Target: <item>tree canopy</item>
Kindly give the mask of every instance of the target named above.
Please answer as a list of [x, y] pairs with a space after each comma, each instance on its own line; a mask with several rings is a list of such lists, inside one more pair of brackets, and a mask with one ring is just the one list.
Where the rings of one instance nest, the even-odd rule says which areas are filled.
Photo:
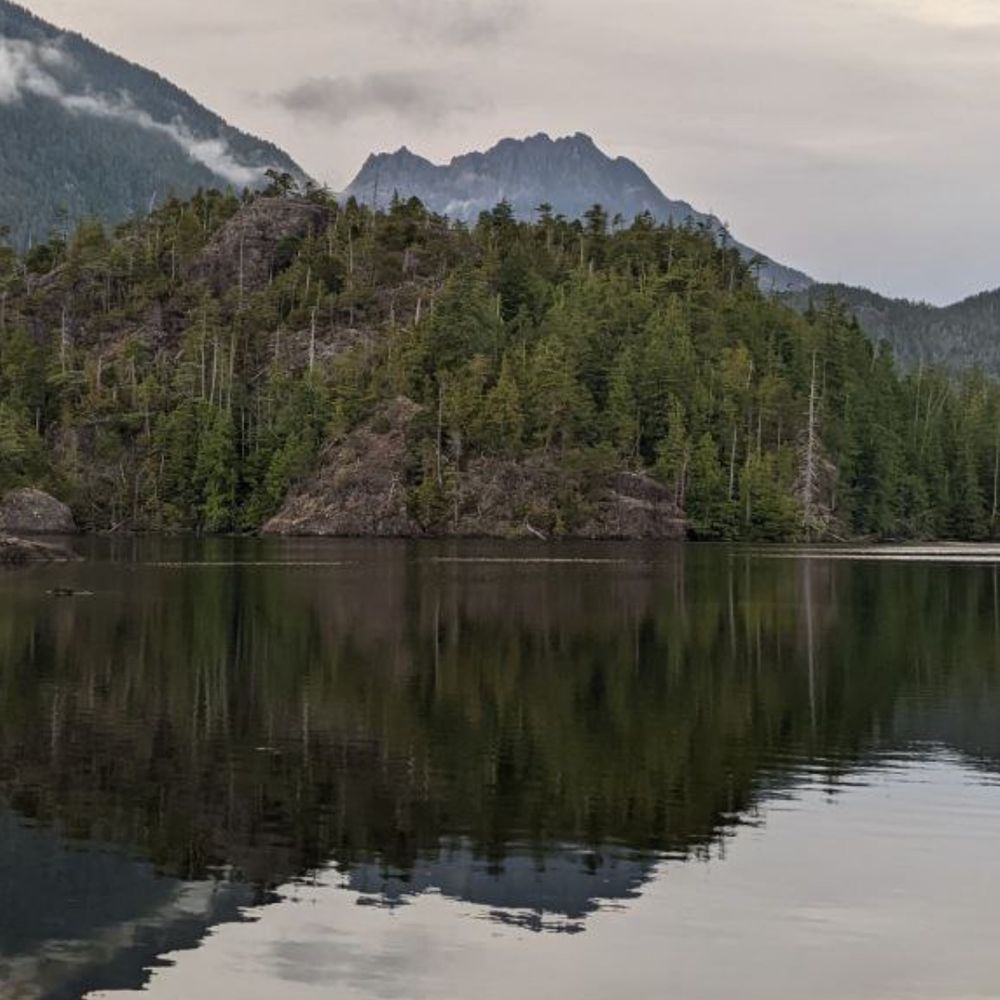
[[[802, 315], [760, 292], [750, 266], [706, 229], [657, 225], [646, 215], [625, 226], [596, 206], [581, 223], [540, 210], [537, 223], [521, 223], [503, 203], [470, 228], [431, 214], [417, 201], [396, 199], [382, 212], [274, 177], [267, 196], [201, 192], [112, 231], [91, 220], [20, 255], [0, 245], [0, 489], [30, 481], [59, 490], [89, 527], [215, 532], [257, 529], [313, 467], [324, 444], [375, 418], [384, 402], [407, 396], [422, 408], [409, 433], [405, 489], [428, 531], [446, 531], [450, 498], [473, 461], [543, 462], [566, 473], [566, 525], [589, 476], [627, 470], [654, 476], [671, 492], [696, 538], [774, 540], [806, 538], [987, 538], [997, 534], [1000, 392], [990, 379], [926, 369], [902, 376], [885, 344], [874, 344], [832, 296]], [[275, 224], [248, 242], [248, 211]], [[309, 209], [313, 225], [281, 228], [289, 212]]]

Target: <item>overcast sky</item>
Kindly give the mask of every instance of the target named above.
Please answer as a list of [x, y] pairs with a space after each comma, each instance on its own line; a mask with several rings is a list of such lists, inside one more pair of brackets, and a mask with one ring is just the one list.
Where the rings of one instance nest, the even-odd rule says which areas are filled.
[[168, 77], [237, 126], [274, 140], [335, 190], [346, 185], [369, 152], [406, 146], [435, 160], [491, 144], [505, 135], [588, 133], [609, 153], [635, 158], [667, 193], [722, 216], [740, 239], [821, 279], [864, 284], [888, 293], [944, 303], [1000, 284], [1000, 16], [1000, 0], [170, 0], [20, 0], [38, 13]]

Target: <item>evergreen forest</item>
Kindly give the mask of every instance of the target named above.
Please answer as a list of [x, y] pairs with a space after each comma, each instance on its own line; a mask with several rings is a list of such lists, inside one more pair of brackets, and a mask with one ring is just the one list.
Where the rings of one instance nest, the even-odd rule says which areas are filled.
[[361, 426], [378, 430], [389, 404], [404, 398], [413, 404], [399, 484], [422, 534], [447, 534], [471, 469], [494, 463], [545, 471], [558, 487], [546, 533], [571, 536], [601, 482], [626, 470], [656, 481], [683, 515], [690, 538], [709, 540], [985, 539], [997, 536], [1000, 475], [1000, 388], [986, 376], [925, 368], [902, 374], [886, 344], [874, 343], [833, 296], [800, 313], [759, 291], [752, 262], [705, 227], [659, 225], [646, 215], [629, 222], [594, 206], [582, 220], [568, 220], [539, 205], [536, 222], [519, 222], [504, 202], [468, 226], [431, 213], [418, 200], [399, 200], [380, 212], [275, 175], [262, 193], [203, 191], [110, 230], [97, 220], [55, 232], [24, 255], [0, 242], [0, 490], [35, 484], [65, 499], [87, 529], [211, 533], [254, 533], [310, 477], [330, 448]]

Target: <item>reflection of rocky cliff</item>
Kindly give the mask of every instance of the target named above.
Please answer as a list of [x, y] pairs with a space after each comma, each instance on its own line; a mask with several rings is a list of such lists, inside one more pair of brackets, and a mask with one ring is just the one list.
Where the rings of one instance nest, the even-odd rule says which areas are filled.
[[[702, 853], [753, 812], [759, 799], [818, 766], [831, 783], [873, 755], [919, 739], [928, 714], [903, 713], [916, 699], [932, 706], [996, 703], [994, 577], [982, 568], [755, 560], [723, 550], [425, 545], [221, 542], [203, 549], [154, 543], [159, 566], [95, 562], [0, 580], [0, 797], [19, 813], [73, 838], [126, 846], [175, 879], [202, 881], [220, 866], [262, 890], [332, 862], [366, 895], [386, 902], [431, 889], [493, 907], [504, 918], [537, 927], [571, 929], [600, 901], [632, 897], [660, 854]], [[61, 582], [96, 592], [85, 602], [54, 602], [44, 596], [56, 573]], [[160, 900], [134, 895], [139, 912], [159, 912]], [[254, 565], [276, 554], [287, 566]]]
[[371, 864], [359, 864], [349, 871], [347, 887], [361, 894], [362, 901], [374, 905], [397, 906], [424, 892], [437, 892], [445, 897], [492, 908], [497, 919], [533, 930], [553, 930], [573, 933], [583, 929], [583, 919], [601, 904], [636, 898], [643, 884], [653, 876], [654, 860], [618, 850], [582, 850], [564, 846], [541, 855], [512, 849], [503, 860], [488, 861], [479, 857], [461, 842], [420, 858], [407, 870]]

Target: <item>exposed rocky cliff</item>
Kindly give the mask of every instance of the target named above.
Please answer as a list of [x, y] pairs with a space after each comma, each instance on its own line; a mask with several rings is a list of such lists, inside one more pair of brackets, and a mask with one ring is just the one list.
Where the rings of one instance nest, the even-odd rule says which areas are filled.
[[276, 258], [288, 241], [296, 241], [325, 231], [330, 219], [330, 211], [323, 206], [299, 199], [262, 197], [243, 207], [213, 238], [187, 269], [187, 278], [205, 281], [216, 294], [232, 289], [250, 292], [266, 286], [282, 262]]
[[553, 456], [535, 455], [523, 460], [483, 455], [471, 462], [454, 488], [448, 510], [437, 511], [432, 527], [408, 478], [414, 460], [409, 439], [411, 427], [422, 408], [402, 397], [341, 440], [331, 444], [323, 454], [318, 472], [288, 498], [281, 511], [264, 526], [264, 534], [296, 536], [330, 536], [419, 537], [441, 535], [502, 538], [683, 539], [687, 526], [669, 491], [650, 478], [628, 472], [592, 477], [581, 471], [577, 477]]
[[412, 420], [419, 409], [411, 400], [398, 399], [382, 413], [378, 422], [370, 421], [325, 450], [319, 470], [305, 485], [290, 496], [279, 513], [264, 526], [264, 534], [289, 535], [406, 537], [416, 534], [418, 530], [407, 509], [405, 470], [408, 434]]

